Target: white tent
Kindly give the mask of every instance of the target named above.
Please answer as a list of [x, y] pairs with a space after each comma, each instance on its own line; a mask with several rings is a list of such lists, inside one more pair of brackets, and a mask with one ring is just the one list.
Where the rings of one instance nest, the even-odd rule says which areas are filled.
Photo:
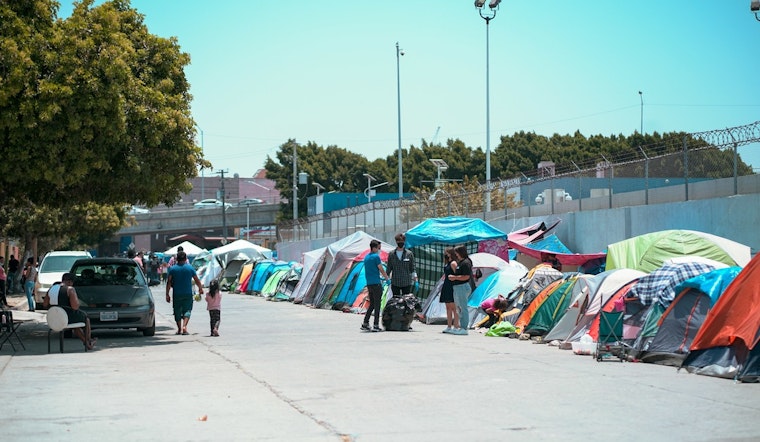
[[238, 258], [241, 254], [248, 257], [251, 260], [257, 260], [272, 259], [272, 250], [257, 245], [246, 240], [240, 239], [228, 244], [211, 250], [212, 254], [224, 269], [230, 260]]
[[[336, 283], [340, 277], [350, 266], [356, 256], [369, 249], [370, 240], [377, 239], [362, 231], [358, 231], [329, 245], [323, 249], [318, 249], [315, 254], [308, 257], [312, 263], [311, 267], [307, 270], [307, 256], [304, 253], [304, 269], [301, 280], [294, 290], [293, 302], [302, 302], [306, 304], [317, 304], [323, 301], [325, 296]], [[381, 241], [381, 250], [386, 253], [392, 252], [396, 247]]]
[[[266, 259], [271, 259], [272, 255], [271, 250], [241, 239], [220, 247], [211, 250], [197, 257], [208, 261], [203, 266], [197, 269], [199, 277], [204, 286], [208, 286], [212, 280], [216, 278], [222, 273], [229, 263], [234, 260], [255, 261], [260, 261]], [[207, 255], [211, 255], [210, 259]]]
[[178, 252], [178, 248], [182, 247], [184, 252], [189, 256], [195, 256], [200, 254], [205, 251], [205, 250], [188, 241], [181, 242], [182, 243], [170, 248], [163, 252], [165, 256], [175, 256]]

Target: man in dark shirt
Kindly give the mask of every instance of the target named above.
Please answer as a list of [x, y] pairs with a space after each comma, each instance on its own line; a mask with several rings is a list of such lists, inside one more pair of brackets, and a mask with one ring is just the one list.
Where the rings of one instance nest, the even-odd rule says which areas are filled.
[[401, 296], [412, 292], [413, 283], [417, 280], [417, 276], [415, 266], [414, 254], [409, 250], [405, 248], [405, 236], [402, 232], [394, 236], [398, 247], [388, 255], [387, 268], [387, 272], [391, 278], [391, 289], [394, 296]]
[[7, 293], [12, 294], [17, 292], [16, 282], [18, 279], [20, 263], [15, 257], [14, 255], [10, 255], [10, 258], [8, 264], [8, 273], [7, 277], [8, 283], [8, 289]]

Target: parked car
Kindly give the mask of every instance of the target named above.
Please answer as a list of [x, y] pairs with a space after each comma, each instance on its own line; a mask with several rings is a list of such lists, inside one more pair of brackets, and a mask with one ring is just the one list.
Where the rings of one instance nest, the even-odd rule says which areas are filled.
[[153, 336], [155, 332], [155, 304], [150, 287], [161, 283], [156, 280], [148, 281], [142, 270], [134, 260], [126, 258], [94, 258], [75, 261], [70, 270], [75, 276], [74, 284], [80, 303], [80, 309], [86, 313], [93, 329], [125, 329], [134, 328], [145, 336]]
[[84, 258], [88, 259], [92, 257], [90, 253], [86, 251], [53, 251], [45, 255], [38, 269], [36, 289], [34, 293], [35, 302], [38, 308], [42, 307], [43, 298], [52, 285], [56, 282], [60, 282], [62, 275], [70, 270], [74, 262]]
[[194, 208], [209, 208], [220, 207], [223, 205], [228, 208], [233, 206], [231, 203], [223, 203], [221, 201], [214, 199], [204, 199], [194, 204]]
[[256, 198], [245, 198], [247, 199], [242, 199], [238, 202], [238, 206], [246, 206], [253, 205], [264, 204], [264, 201], [260, 199]]
[[127, 214], [131, 215], [146, 214], [150, 213], [150, 209], [133, 206], [131, 206], [127, 208]]

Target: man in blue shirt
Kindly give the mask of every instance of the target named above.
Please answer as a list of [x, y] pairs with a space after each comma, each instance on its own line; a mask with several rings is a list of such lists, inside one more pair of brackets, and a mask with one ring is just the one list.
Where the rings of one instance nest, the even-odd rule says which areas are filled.
[[[365, 315], [364, 320], [361, 326], [361, 331], [369, 331], [378, 332], [383, 330], [379, 326], [379, 320], [382, 292], [382, 279], [389, 279], [382, 264], [379, 254], [381, 243], [377, 240], [371, 240], [370, 245], [370, 252], [364, 257], [365, 274], [370, 301], [370, 305]], [[374, 311], [374, 325], [371, 330], [369, 326], [369, 320]]]
[[188, 335], [187, 327], [191, 314], [193, 303], [192, 283], [195, 282], [199, 290], [199, 294], [203, 296], [203, 286], [197, 275], [195, 270], [191, 265], [187, 263], [187, 257], [186, 252], [182, 251], [177, 253], [176, 257], [177, 263], [168, 269], [168, 278], [166, 286], [166, 301], [171, 303], [170, 289], [172, 289], [174, 294], [174, 300], [173, 304], [174, 316], [178, 329], [176, 334]]

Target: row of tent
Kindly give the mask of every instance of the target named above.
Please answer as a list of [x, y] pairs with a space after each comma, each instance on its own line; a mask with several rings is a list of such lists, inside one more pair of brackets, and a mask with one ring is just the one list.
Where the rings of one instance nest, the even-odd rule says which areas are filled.
[[649, 273], [631, 269], [613, 269], [594, 275], [561, 273], [543, 264], [531, 270], [508, 296], [511, 309], [503, 315], [503, 320], [512, 322], [518, 331], [564, 349], [570, 349], [573, 342], [581, 342], [585, 335], [595, 341], [599, 338], [601, 312], [624, 311], [623, 341], [629, 349], [629, 355], [644, 362], [675, 366], [694, 373], [735, 379], [744, 382], [757, 382], [760, 377], [760, 303], [760, 256], [756, 256], [746, 267], [728, 266], [706, 260], [671, 260]]
[[[428, 324], [445, 323], [445, 307], [439, 300], [441, 284], [443, 250], [454, 244], [466, 244], [475, 270], [479, 277], [468, 304], [472, 326], [479, 322], [478, 308], [481, 301], [506, 294], [511, 308], [503, 317], [522, 332], [567, 350], [585, 337], [598, 338], [600, 312], [625, 311], [623, 340], [631, 349], [630, 354], [643, 361], [684, 367], [691, 372], [733, 378], [744, 381], [756, 381], [760, 358], [754, 352], [760, 333], [760, 293], [760, 263], [751, 257], [748, 247], [726, 239], [700, 232], [677, 230], [658, 232], [611, 244], [604, 253], [582, 255], [543, 247], [557, 242], [543, 223], [507, 235], [479, 220], [452, 217], [428, 220], [406, 233], [408, 246], [415, 254], [420, 284], [417, 295], [423, 301], [419, 319]], [[229, 259], [218, 275], [229, 290], [317, 308], [363, 313], [368, 305], [363, 263], [372, 236], [359, 231], [325, 247], [304, 254], [302, 263], [275, 261], [267, 258]], [[575, 265], [580, 269], [596, 267], [600, 273], [562, 272], [542, 263], [529, 268], [510, 258], [509, 253], [518, 248], [521, 254], [538, 258], [547, 252], [555, 255], [564, 266]], [[395, 247], [381, 241], [381, 257], [384, 262]]]

